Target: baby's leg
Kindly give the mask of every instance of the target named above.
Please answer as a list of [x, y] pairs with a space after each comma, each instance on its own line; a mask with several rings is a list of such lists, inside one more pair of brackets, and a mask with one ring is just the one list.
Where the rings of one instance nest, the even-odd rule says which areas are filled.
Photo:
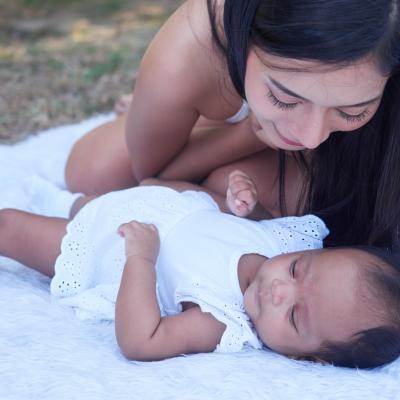
[[41, 216], [13, 209], [2, 209], [0, 212], [0, 255], [13, 259], [50, 277], [54, 276], [54, 266], [56, 259], [60, 253], [61, 241], [66, 232], [67, 219], [61, 218]]
[[80, 209], [85, 205], [91, 201], [98, 197], [99, 196], [91, 195], [93, 196], [89, 196], [83, 195], [85, 196], [80, 196], [80, 197], [76, 199], [72, 206], [70, 210], [69, 217], [71, 219], [73, 219]]
[[36, 214], [51, 217], [59, 217], [71, 219], [70, 214], [75, 202], [76, 203], [81, 203], [80, 198], [85, 197], [79, 193], [72, 193], [57, 186], [51, 182], [37, 175], [26, 177], [23, 183], [24, 190], [31, 202], [28, 210], [25, 210]]

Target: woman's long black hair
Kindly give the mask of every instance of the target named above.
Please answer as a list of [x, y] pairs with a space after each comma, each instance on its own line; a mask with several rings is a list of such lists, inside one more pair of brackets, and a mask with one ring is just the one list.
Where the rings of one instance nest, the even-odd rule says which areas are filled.
[[[225, 40], [218, 35], [217, 10], [214, 0], [207, 0], [214, 41], [226, 57], [231, 79], [239, 95], [245, 98], [244, 83], [248, 51], [252, 45], [267, 53], [287, 58], [316, 61], [334, 66], [345, 66], [369, 56], [374, 56], [380, 71], [389, 77], [379, 109], [367, 124], [353, 132], [335, 132], [312, 153], [311, 161], [307, 163], [300, 152], [295, 156], [305, 168], [307, 179], [303, 191], [307, 193], [304, 212], [311, 212], [321, 216], [331, 230], [325, 244], [331, 246], [361, 244], [371, 244], [392, 249], [400, 220], [400, 7], [398, 0], [225, 0], [223, 15]], [[280, 189], [281, 209], [284, 214], [285, 151], [280, 151]]]

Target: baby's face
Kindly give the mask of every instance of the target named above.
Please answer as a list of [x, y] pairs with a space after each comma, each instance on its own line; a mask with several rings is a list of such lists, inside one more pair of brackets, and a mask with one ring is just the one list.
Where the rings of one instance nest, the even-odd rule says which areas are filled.
[[245, 308], [264, 344], [273, 350], [289, 356], [300, 356], [312, 353], [319, 349], [324, 341], [348, 341], [355, 332], [377, 325], [368, 312], [368, 308], [360, 298], [359, 281], [362, 276], [359, 272], [361, 267], [355, 263], [362, 257], [368, 257], [359, 251], [347, 249], [319, 250], [286, 254], [266, 260], [245, 292], [244, 297]]

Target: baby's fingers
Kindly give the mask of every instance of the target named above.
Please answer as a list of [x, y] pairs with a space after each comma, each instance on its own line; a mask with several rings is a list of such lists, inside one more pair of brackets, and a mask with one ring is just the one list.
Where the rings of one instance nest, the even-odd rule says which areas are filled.
[[229, 174], [228, 178], [229, 182], [231, 182], [239, 179], [250, 179], [249, 175], [240, 170], [235, 170]]
[[251, 207], [252, 206], [254, 206], [257, 201], [255, 194], [252, 190], [246, 189], [237, 193], [236, 198], [238, 200], [246, 204]]
[[248, 204], [238, 199], [235, 199], [233, 209], [231, 210], [236, 216], [241, 217], [245, 217], [250, 214], [251, 210], [249, 208]]
[[240, 211], [240, 215], [238, 214], [236, 215], [242, 216], [246, 216], [252, 212], [255, 207], [257, 203], [257, 199], [253, 193], [249, 190], [243, 190], [236, 195], [235, 202], [236, 206], [239, 207]]
[[121, 224], [118, 229], [118, 233], [123, 237], [131, 233], [134, 233], [137, 229], [137, 224], [140, 224], [135, 221], [131, 221], [131, 222]]
[[132, 221], [130, 222], [121, 224], [118, 228], [117, 231], [122, 237], [124, 237], [129, 234], [134, 234], [149, 231], [156, 232], [158, 233], [157, 227], [153, 224], [139, 223], [141, 222], [136, 221]]
[[117, 231], [120, 236], [125, 237], [127, 232], [129, 229], [129, 224], [127, 223], [123, 223], [125, 224], [121, 224], [118, 228]]
[[251, 181], [244, 180], [240, 180], [230, 184], [229, 187], [230, 190], [233, 195], [236, 196], [240, 193], [244, 191], [249, 192], [251, 192], [253, 196], [257, 196], [257, 192], [255, 187], [252, 183]]

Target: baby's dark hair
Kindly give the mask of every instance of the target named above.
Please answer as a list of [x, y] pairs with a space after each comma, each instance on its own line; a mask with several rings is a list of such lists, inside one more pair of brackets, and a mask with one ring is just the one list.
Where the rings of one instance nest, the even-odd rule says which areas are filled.
[[377, 367], [391, 362], [400, 356], [400, 262], [388, 252], [382, 249], [368, 246], [351, 247], [371, 255], [366, 263], [362, 262], [360, 270], [360, 285], [365, 285], [365, 289], [361, 290], [365, 301], [377, 314], [383, 325], [360, 331], [354, 334], [349, 342], [325, 342], [318, 351], [303, 358], [311, 360], [318, 360], [338, 366], [364, 369]]

